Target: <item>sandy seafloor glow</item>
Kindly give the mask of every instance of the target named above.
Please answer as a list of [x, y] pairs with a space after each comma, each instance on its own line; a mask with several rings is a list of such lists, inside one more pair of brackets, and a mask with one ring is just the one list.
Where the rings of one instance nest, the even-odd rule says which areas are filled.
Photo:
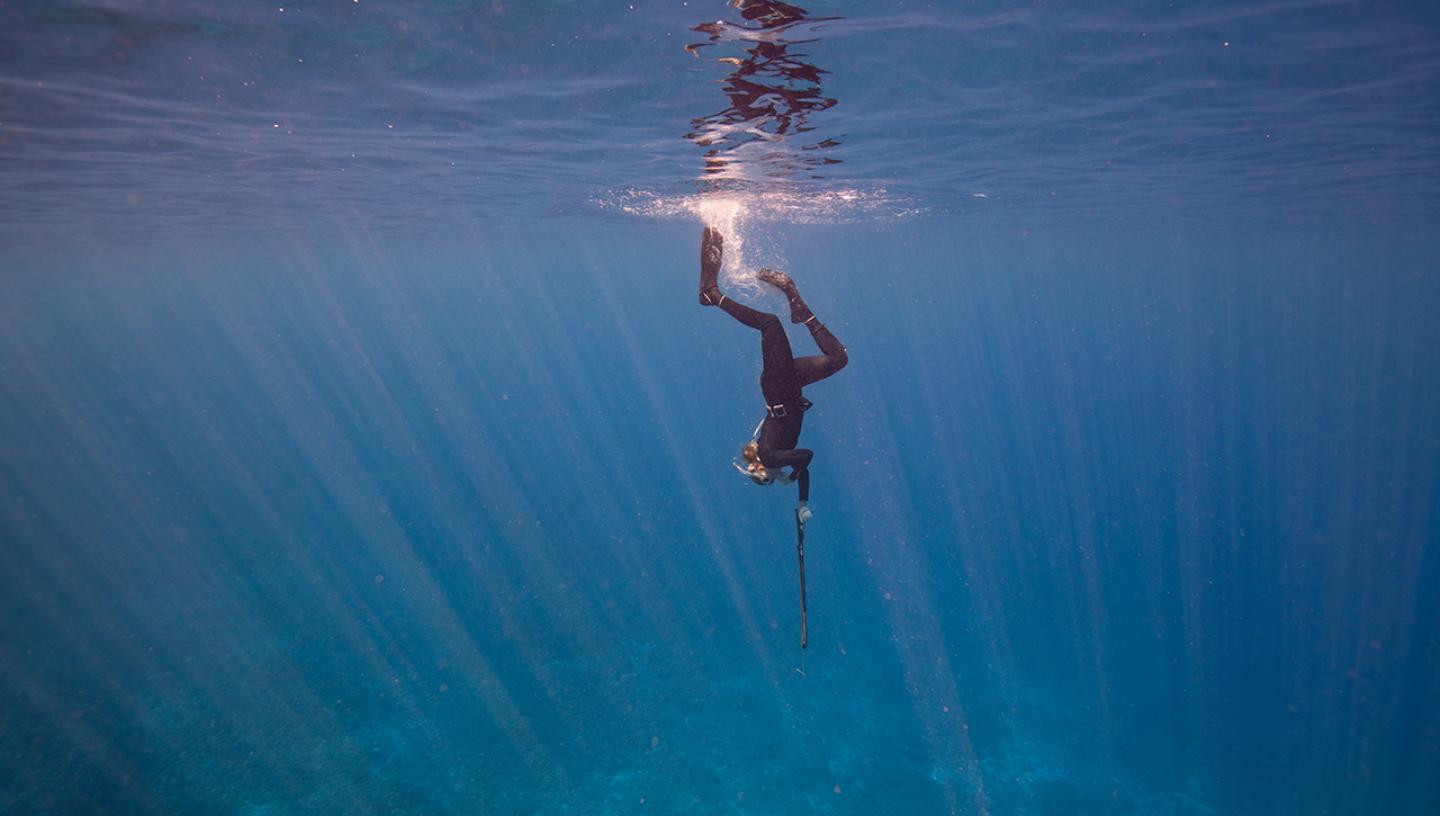
[[[1427, 7], [1333, 2], [1063, 4], [822, 3], [805, 52], [838, 104], [811, 115], [823, 178], [744, 178], [705, 188], [691, 120], [721, 109], [723, 64], [684, 52], [699, 21], [739, 16], [723, 3], [366, 3], [243, 9], [227, 4], [0, 4], [0, 248], [0, 813], [931, 814], [1428, 814], [1440, 804], [1440, 420], [1436, 17]], [[750, 277], [758, 264], [787, 269], [851, 354], [849, 368], [813, 388], [803, 441], [817, 451], [807, 559], [810, 648], [799, 651], [791, 492], [751, 487], [728, 463], [760, 417], [755, 334], [694, 300], [701, 218], [729, 233], [729, 291], [766, 309], [784, 306]]]

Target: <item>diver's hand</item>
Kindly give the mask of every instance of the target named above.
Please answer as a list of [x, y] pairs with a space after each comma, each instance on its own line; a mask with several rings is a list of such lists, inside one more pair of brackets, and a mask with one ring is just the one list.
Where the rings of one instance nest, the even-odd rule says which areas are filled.
[[796, 513], [797, 521], [803, 526], [812, 518], [813, 514], [809, 507], [807, 502], [802, 502], [797, 506]]

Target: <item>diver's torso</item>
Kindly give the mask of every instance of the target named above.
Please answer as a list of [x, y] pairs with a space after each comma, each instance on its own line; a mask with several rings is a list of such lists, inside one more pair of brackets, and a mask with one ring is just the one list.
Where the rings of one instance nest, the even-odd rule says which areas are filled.
[[804, 411], [797, 408], [792, 411], [787, 411], [786, 416], [779, 418], [772, 416], [767, 417], [762, 426], [759, 439], [760, 452], [779, 450], [790, 450], [796, 448], [802, 427]]

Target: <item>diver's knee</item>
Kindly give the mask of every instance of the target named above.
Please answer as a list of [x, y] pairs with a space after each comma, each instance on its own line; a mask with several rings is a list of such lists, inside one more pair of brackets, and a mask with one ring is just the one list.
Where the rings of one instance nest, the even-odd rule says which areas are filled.
[[848, 365], [848, 354], [846, 349], [842, 348], [831, 356], [834, 361], [834, 371], [838, 372]]

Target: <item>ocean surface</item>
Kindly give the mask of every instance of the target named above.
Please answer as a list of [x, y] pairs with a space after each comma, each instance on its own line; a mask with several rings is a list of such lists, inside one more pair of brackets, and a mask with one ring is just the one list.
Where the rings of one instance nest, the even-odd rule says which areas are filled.
[[[554, 814], [1363, 816], [1440, 813], [1440, 4], [1383, 0], [783, 2], [760, 0], [299, 0], [0, 0], [0, 814]], [[758, 266], [784, 268], [849, 352], [849, 367], [813, 387], [801, 444], [815, 451], [804, 559], [808, 644], [802, 651], [793, 487], [751, 485], [730, 463], [763, 415], [757, 333], [696, 302], [699, 235], [707, 222], [726, 234], [725, 292], [784, 317], [785, 300], [755, 280]], [[806, 331], [790, 327], [797, 354], [814, 353]]]

